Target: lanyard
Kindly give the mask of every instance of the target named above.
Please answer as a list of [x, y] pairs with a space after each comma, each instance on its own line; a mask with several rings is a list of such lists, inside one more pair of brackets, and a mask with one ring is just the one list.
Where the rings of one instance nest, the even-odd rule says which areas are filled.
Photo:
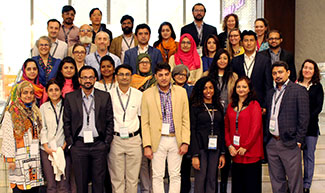
[[95, 51], [94, 55], [97, 62], [100, 67], [100, 62], [97, 57], [96, 52]]
[[238, 106], [237, 107], [236, 120], [236, 133], [238, 133], [238, 123], [239, 115], [243, 108], [243, 105], [240, 110]]
[[62, 25], [62, 27], [65, 37], [65, 41], [68, 45], [68, 36], [72, 29], [73, 29], [73, 25], [66, 34], [66, 31], [65, 33], [64, 25]]
[[116, 87], [116, 91], [120, 102], [120, 104], [124, 112], [123, 117], [123, 122], [125, 122], [126, 112], [129, 102], [131, 94], [131, 87], [130, 90], [129, 95], [127, 100], [125, 108], [122, 102], [121, 97], [118, 90], [118, 87]]
[[199, 30], [198, 31], [198, 27], [197, 30], [198, 34], [199, 44], [196, 46], [200, 47], [201, 45], [203, 33], [203, 24]]
[[166, 100], [163, 100], [163, 111], [164, 109], [163, 114], [163, 120], [164, 118], [167, 119], [166, 114], [167, 116], [166, 109], [166, 105], [168, 101], [168, 97], [170, 93], [171, 92], [168, 92], [166, 98]]
[[[105, 91], [108, 92], [107, 90], [106, 81], [105, 82], [104, 77], [102, 80], [104, 85]], [[113, 79], [109, 89], [111, 90], [112, 89], [113, 81]]]
[[51, 106], [55, 114], [57, 126], [56, 127], [56, 131], [54, 135], [54, 137], [57, 133], [59, 125], [60, 118], [63, 110], [63, 106], [61, 103], [60, 111], [59, 112], [59, 116], [57, 116], [57, 113], [55, 108], [51, 100], [50, 102]]
[[93, 98], [89, 107], [89, 109], [87, 108], [85, 104], [84, 100], [83, 98], [82, 102], [86, 112], [87, 116], [87, 126], [89, 126], [89, 120], [90, 114], [94, 101], [94, 100]]
[[54, 48], [54, 49], [53, 53], [50, 55], [54, 57], [55, 54], [58, 46], [58, 43], [56, 42], [53, 43], [57, 46]]
[[248, 67], [245, 61], [244, 64], [246, 70], [246, 74], [248, 77], [249, 72], [253, 65], [252, 65], [255, 61], [255, 56], [254, 58]]
[[274, 97], [272, 97], [276, 100], [274, 100], [273, 115], [276, 113], [275, 112], [276, 105], [278, 102], [280, 98], [283, 94], [285, 90], [285, 88], [281, 91], [280, 91], [279, 95], [275, 98], [276, 92], [274, 93]]
[[31, 130], [32, 134], [33, 137], [37, 137], [37, 123], [34, 119], [34, 112], [32, 112], [32, 116], [31, 117], [27, 117], [32, 124], [32, 126]]
[[211, 123], [211, 135], [213, 135], [213, 131], [214, 119], [214, 112], [212, 108], [212, 114], [209, 109], [205, 103], [203, 103], [210, 117]]
[[130, 42], [130, 44], [128, 44], [128, 43], [124, 37], [123, 35], [123, 39], [128, 48], [129, 49], [130, 49], [134, 38], [132, 35], [132, 38]]

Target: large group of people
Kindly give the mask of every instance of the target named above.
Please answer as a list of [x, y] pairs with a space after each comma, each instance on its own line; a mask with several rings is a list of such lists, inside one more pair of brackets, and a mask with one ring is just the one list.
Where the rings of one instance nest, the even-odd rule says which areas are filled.
[[[313, 176], [315, 159], [314, 155], [319, 133], [318, 117], [322, 109], [324, 94], [320, 79], [320, 71], [315, 61], [308, 59], [303, 63], [297, 78], [293, 55], [280, 47], [283, 38], [279, 30], [271, 29], [266, 19], [258, 18], [255, 22], [255, 30], [239, 30], [239, 17], [233, 13], [226, 16], [223, 22], [223, 32], [218, 35], [215, 27], [203, 22], [206, 10], [203, 4], [197, 2], [192, 9], [194, 21], [181, 29], [181, 35], [178, 43], [172, 24], [164, 21], [158, 29], [158, 40], [150, 47], [151, 28], [146, 24], [139, 24], [133, 33], [134, 17], [125, 14], [120, 21], [123, 34], [115, 38], [101, 21], [102, 13], [99, 8], [92, 9], [89, 14], [91, 25], [85, 24], [79, 28], [73, 24], [76, 11], [70, 4], [62, 8], [63, 23], [51, 18], [47, 23], [48, 35], [39, 38], [32, 50], [32, 58], [27, 59], [22, 66], [23, 76], [13, 89], [10, 104], [6, 110], [2, 125], [3, 135], [2, 152], [8, 165], [10, 186], [14, 193], [37, 193], [45, 183], [48, 193], [87, 193], [90, 183], [93, 193], [137, 193], [140, 178], [140, 191], [144, 193], [165, 193], [164, 178], [169, 177], [169, 193], [189, 193], [191, 186], [191, 170], [194, 170], [194, 193], [226, 193], [229, 173], [231, 168], [231, 193], [262, 193], [262, 163], [267, 162], [273, 193], [306, 193], [310, 191]], [[218, 180], [219, 169], [221, 174], [220, 186]], [[302, 173], [302, 159], [305, 165]]]

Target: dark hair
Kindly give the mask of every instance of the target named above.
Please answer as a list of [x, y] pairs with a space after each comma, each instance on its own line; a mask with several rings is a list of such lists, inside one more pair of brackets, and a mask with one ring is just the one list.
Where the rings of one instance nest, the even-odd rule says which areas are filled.
[[216, 109], [222, 113], [223, 113], [223, 107], [220, 101], [220, 92], [217, 88], [217, 85], [213, 78], [206, 76], [201, 78], [196, 82], [196, 83], [193, 88], [190, 99], [190, 105], [193, 106], [200, 107], [198, 106], [203, 106], [204, 102], [204, 97], [203, 93], [205, 86], [207, 82], [211, 82], [214, 88], [214, 94], [212, 97], [212, 103]]
[[220, 45], [218, 37], [213, 34], [209, 34], [207, 38], [206, 38], [204, 42], [203, 53], [204, 56], [208, 56], [209, 54], [208, 48], [207, 47], [207, 43], [210, 38], [213, 38], [215, 40], [216, 44], [216, 50], [217, 52], [220, 47]]
[[98, 8], [94, 8], [92, 9], [91, 10], [89, 14], [89, 16], [90, 18], [92, 14], [97, 10], [99, 11], [102, 16], [102, 11]]
[[166, 25], [169, 26], [169, 27], [171, 31], [171, 36], [175, 41], [176, 39], [176, 35], [174, 30], [171, 24], [172, 23], [167, 22], [163, 22], [160, 26], [158, 30], [158, 34], [159, 34], [158, 38], [158, 42], [157, 40], [153, 45], [154, 48], [155, 46], [155, 48], [162, 42], [163, 38], [161, 34], [162, 28], [162, 27]]
[[53, 79], [50, 79], [46, 85], [45, 90], [46, 88], [46, 92], [48, 92], [48, 89], [50, 85], [54, 84], [58, 85], [58, 86], [62, 92], [62, 87], [63, 89], [62, 85], [60, 85], [58, 81], [56, 79], [52, 78]]
[[271, 72], [274, 68], [275, 67], [284, 67], [287, 72], [289, 69], [289, 67], [287, 63], [283, 61], [277, 61], [273, 63], [271, 67]]
[[243, 42], [244, 36], [254, 36], [254, 37], [257, 42], [257, 36], [255, 32], [251, 30], [244, 30], [241, 34], [241, 39]]
[[48, 26], [50, 22], [56, 22], [60, 25], [58, 26], [61, 27], [61, 23], [56, 19], [51, 19], [47, 21], [47, 26]]
[[133, 25], [134, 21], [134, 18], [132, 16], [128, 15], [125, 15], [121, 18], [120, 22], [122, 25], [123, 21], [124, 21], [128, 19], [130, 19]]
[[280, 31], [276, 29], [273, 29], [268, 32], [266, 37], [267, 37], [268, 40], [270, 34], [273, 33], [278, 33], [281, 39], [283, 38], [281, 32]]
[[303, 78], [302, 71], [303, 70], [305, 63], [307, 63], [308, 62], [313, 64], [314, 66], [314, 73], [309, 83], [316, 84], [320, 82], [320, 71], [317, 64], [314, 60], [310, 59], [306, 59], [303, 63], [301, 69], [299, 73], [298, 82], [303, 82], [304, 76]]
[[267, 29], [264, 34], [263, 41], [264, 43], [266, 41], [266, 37], [268, 33], [269, 29], [268, 25], [268, 21], [264, 18], [257, 18], [254, 23], [255, 25], [257, 21], [259, 21], [263, 22], [264, 25]]
[[201, 3], [196, 3], [192, 8], [192, 13], [194, 10], [195, 6], [203, 6], [204, 8], [204, 12], [206, 12], [206, 10], [205, 6]]
[[[73, 53], [76, 47], [80, 46], [84, 48], [86, 52], [88, 52], [87, 51], [84, 45], [79, 42], [78, 42], [75, 44], [74, 45], [72, 49], [72, 53]], [[87, 54], [88, 53], [86, 53], [86, 54]]]
[[61, 60], [57, 73], [55, 80], [56, 79], [60, 87], [61, 85], [62, 89], [66, 80], [61, 71], [65, 63], [72, 63], [75, 69], [75, 73], [72, 78], [73, 88], [75, 90], [79, 88], [80, 87], [78, 79], [78, 71], [75, 60], [72, 57], [68, 56]]
[[249, 92], [247, 97], [243, 103], [243, 107], [246, 106], [248, 106], [251, 101], [256, 100], [257, 100], [257, 97], [252, 85], [251, 81], [250, 80], [247, 76], [243, 76], [236, 80], [233, 90], [232, 97], [231, 95], [232, 101], [231, 106], [232, 108], [237, 107], [238, 107], [239, 97], [239, 96], [236, 91], [236, 88], [239, 81], [245, 80], [248, 85], [250, 91]]
[[34, 62], [35, 63], [38, 70], [39, 72], [39, 68], [36, 61], [34, 59], [30, 58], [29, 58], [25, 60], [23, 64], [23, 69], [25, 69], [27, 65], [27, 63], [32, 62]]
[[164, 62], [161, 62], [157, 63], [157, 64], [155, 68], [155, 72], [153, 73], [158, 74], [156, 73], [164, 69], [169, 71], [170, 73], [171, 69], [171, 68], [169, 64]]
[[228, 31], [227, 26], [227, 22], [228, 20], [231, 16], [235, 18], [235, 21], [236, 23], [234, 28], [239, 28], [239, 20], [237, 15], [233, 13], [226, 15], [224, 18], [222, 26], [223, 31], [226, 31], [224, 32]]
[[84, 67], [83, 65], [79, 71], [78, 76], [80, 79], [82, 71], [87, 70], [92, 70], [93, 71], [96, 78], [98, 81], [98, 75], [97, 71], [94, 67], [90, 66], [86, 65], [88, 66], [84, 65]]
[[[229, 79], [233, 74], [232, 68], [230, 64], [230, 57], [229, 53], [225, 50], [223, 49], [219, 49], [216, 53], [215, 55], [208, 71], [208, 76], [215, 80], [216, 80], [217, 85], [222, 89], [227, 85]], [[218, 76], [219, 77], [218, 73], [219, 69], [217, 62], [222, 54], [226, 54], [228, 58], [228, 63], [225, 69], [224, 70], [224, 74], [222, 78], [222, 82], [220, 84]], [[221, 86], [219, 85], [222, 84]]]
[[109, 61], [113, 66], [115, 70], [115, 62], [111, 56], [107, 55], [106, 55], [102, 57], [100, 61], [100, 67], [102, 65], [103, 61]]
[[124, 64], [122, 64], [118, 66], [115, 68], [115, 74], [116, 76], [118, 72], [121, 68], [128, 69], [131, 73], [132, 75], [133, 69], [130, 65]]
[[150, 35], [151, 33], [150, 27], [146, 24], [144, 23], [142, 24], [137, 25], [135, 32], [136, 37], [138, 32], [140, 29], [147, 29], [149, 32]]
[[74, 8], [70, 5], [65, 5], [62, 9], [62, 14], [66, 12], [68, 12], [72, 10], [74, 13], [75, 15], [76, 13], [76, 12]]

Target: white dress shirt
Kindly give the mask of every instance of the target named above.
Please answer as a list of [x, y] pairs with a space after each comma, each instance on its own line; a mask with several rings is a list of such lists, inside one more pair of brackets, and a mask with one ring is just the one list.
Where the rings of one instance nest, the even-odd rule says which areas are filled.
[[255, 64], [255, 60], [256, 52], [255, 52], [250, 56], [246, 56], [248, 55], [244, 54], [244, 59], [245, 63], [243, 64], [244, 66], [245, 73], [250, 79], [251, 77], [251, 75]]

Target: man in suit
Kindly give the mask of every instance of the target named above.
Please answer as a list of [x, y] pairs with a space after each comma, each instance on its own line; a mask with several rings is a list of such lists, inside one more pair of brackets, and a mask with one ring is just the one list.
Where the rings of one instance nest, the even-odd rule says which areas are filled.
[[138, 46], [135, 47], [126, 51], [125, 53], [124, 60], [124, 64], [126, 64], [130, 65], [133, 69], [133, 74], [137, 73], [136, 72], [136, 62], [137, 56], [141, 53], [146, 53], [150, 55], [152, 61], [151, 66], [152, 70], [154, 70], [157, 63], [161, 62], [163, 61], [161, 53], [159, 50], [148, 45], [148, 44], [150, 37], [151, 32], [150, 27], [146, 24], [139, 24], [136, 28], [135, 32], [136, 38], [138, 42]]
[[122, 63], [124, 63], [124, 59], [125, 51], [132, 48], [136, 47], [138, 44], [138, 42], [136, 38], [134, 33], [132, 32], [133, 28], [134, 20], [132, 16], [128, 15], [124, 15], [121, 19], [120, 21], [123, 33], [123, 34], [113, 39], [109, 51], [114, 54], [120, 58]]
[[168, 163], [168, 171], [170, 180], [169, 191], [170, 192], [180, 193], [180, 172], [182, 157], [188, 150], [188, 146], [190, 142], [190, 133], [189, 110], [187, 94], [185, 89], [176, 85], [171, 85], [171, 77], [170, 66], [166, 63], [160, 63], [156, 65], [155, 73], [155, 77], [157, 80], [157, 85], [146, 90], [143, 94], [141, 109], [142, 112], [141, 117], [142, 135], [143, 139], [144, 154], [147, 158], [152, 160], [153, 182], [153, 193], [164, 193], [163, 179], [165, 172], [165, 164], [166, 158]]
[[218, 35], [216, 27], [207, 24], [203, 22], [204, 17], [206, 12], [206, 9], [204, 5], [200, 3], [198, 3], [194, 5], [192, 9], [192, 13], [195, 21], [181, 28], [181, 35], [185, 34], [183, 33], [188, 33], [192, 36], [195, 41], [199, 55], [202, 56], [202, 50], [205, 40], [206, 39], [208, 35], [213, 34], [216, 36]]
[[67, 146], [70, 150], [73, 164], [78, 193], [87, 193], [89, 176], [91, 177], [93, 193], [103, 193], [105, 174], [107, 163], [106, 158], [113, 135], [114, 122], [113, 121], [113, 113], [111, 99], [109, 93], [94, 89], [94, 84], [97, 79], [97, 73], [95, 69], [89, 66], [83, 66], [79, 72], [79, 81], [81, 85], [81, 89], [79, 89], [66, 95], [64, 106], [64, 115], [63, 119], [64, 123], [64, 130]]
[[272, 88], [271, 64], [270, 59], [260, 53], [256, 52], [256, 44], [257, 38], [256, 33], [250, 30], [248, 31], [244, 30], [242, 34], [242, 38], [243, 46], [245, 50], [244, 54], [234, 58], [231, 62], [232, 67], [234, 72], [237, 73], [238, 77], [244, 76], [248, 76], [251, 80], [253, 87], [257, 94], [258, 101], [263, 109], [263, 113], [265, 113], [265, 102], [264, 100], [268, 89]]
[[290, 72], [288, 65], [282, 61], [278, 61], [273, 64], [272, 69], [272, 75], [276, 86], [268, 91], [266, 100], [267, 108], [267, 114], [266, 129], [264, 141], [266, 145], [269, 167], [269, 171], [273, 192], [282, 193], [287, 193], [287, 183], [291, 193], [302, 193], [303, 191], [302, 171], [301, 160], [301, 149], [307, 130], [309, 118], [309, 101], [308, 94], [306, 89], [294, 83], [289, 80]]
[[270, 58], [272, 64], [277, 61], [284, 61], [289, 65], [290, 75], [289, 79], [294, 82], [296, 81], [296, 71], [294, 62], [294, 58], [292, 54], [286, 50], [281, 48], [280, 45], [282, 43], [283, 39], [282, 34], [277, 30], [271, 30], [267, 35], [267, 40], [269, 44], [269, 49], [265, 50], [260, 53], [262, 53]]

